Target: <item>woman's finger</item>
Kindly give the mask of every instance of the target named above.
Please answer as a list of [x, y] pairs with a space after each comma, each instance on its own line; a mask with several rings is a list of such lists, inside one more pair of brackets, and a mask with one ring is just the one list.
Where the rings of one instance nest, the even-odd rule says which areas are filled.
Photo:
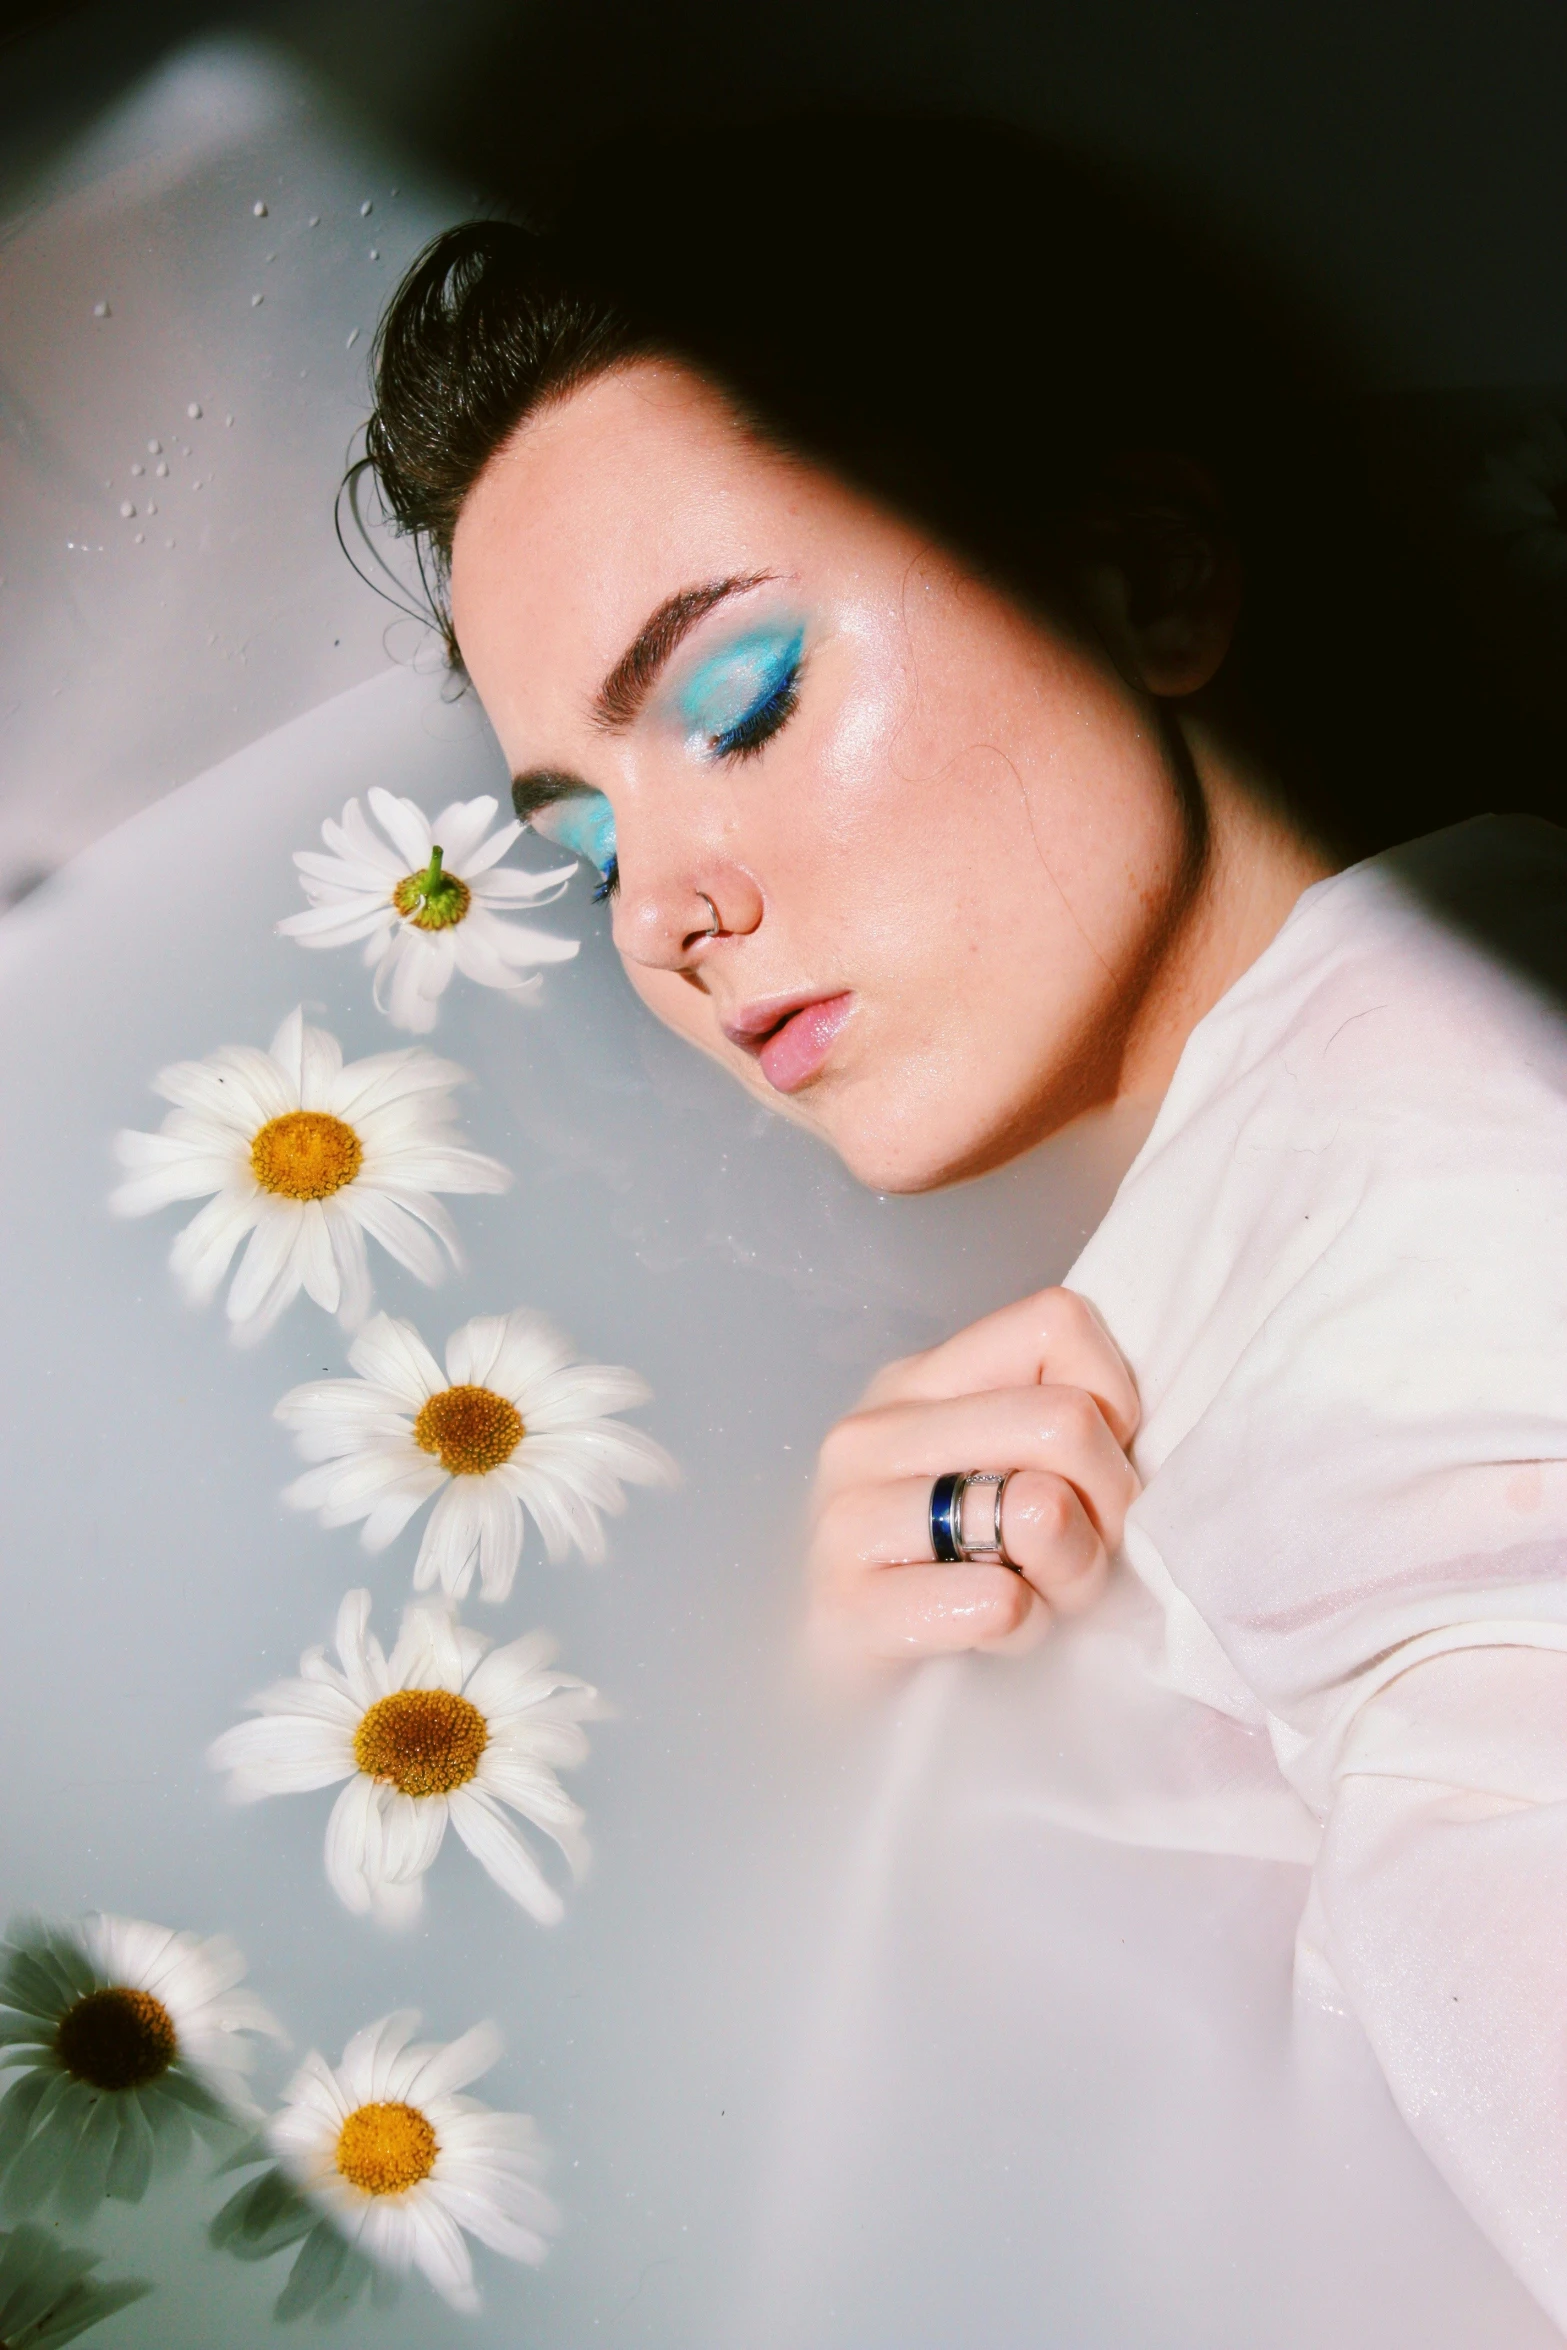
[[[1070, 1482], [1046, 1472], [1022, 1469], [1010, 1475], [1003, 1491], [1001, 1532], [1006, 1559], [1054, 1609], [1072, 1614], [1088, 1604], [1107, 1570], [1107, 1553], [1100, 1534]], [[927, 1479], [848, 1488], [825, 1505], [817, 1520], [810, 1569], [817, 1582], [846, 1588], [864, 1577], [932, 1563]], [[972, 1536], [974, 1515], [983, 1519], [982, 1532], [988, 1537], [993, 1521], [987, 1493], [967, 1516]]]
[[1140, 1405], [1133, 1376], [1094, 1308], [1074, 1291], [1056, 1286], [986, 1316], [930, 1350], [889, 1365], [872, 1382], [861, 1404], [862, 1410], [899, 1402], [930, 1401], [983, 1391], [1041, 1384], [1081, 1387], [1096, 1398], [1109, 1427], [1123, 1446], [1129, 1443], [1139, 1423]]
[[1108, 1551], [1118, 1546], [1126, 1512], [1139, 1489], [1135, 1473], [1093, 1396], [1078, 1388], [1036, 1386], [960, 1397], [932, 1403], [895, 1403], [854, 1414], [831, 1431], [822, 1449], [818, 1481], [819, 1504], [852, 1487], [924, 1478], [957, 1471], [1036, 1469], [1064, 1479], [1078, 1491]]
[[811, 1638], [819, 1653], [903, 1659], [944, 1652], [1024, 1644], [1029, 1633], [1046, 1628], [1047, 1610], [1026, 1580], [1003, 1567], [975, 1565], [937, 1566], [903, 1566], [862, 1575], [848, 1588], [833, 1582], [817, 1589], [811, 1612]]
[[1093, 1602], [1108, 1574], [1109, 1550], [1074, 1486], [1061, 1477], [1025, 1470], [1014, 1473], [1005, 1489], [1002, 1512], [1005, 1553], [1056, 1614], [1079, 1614]]

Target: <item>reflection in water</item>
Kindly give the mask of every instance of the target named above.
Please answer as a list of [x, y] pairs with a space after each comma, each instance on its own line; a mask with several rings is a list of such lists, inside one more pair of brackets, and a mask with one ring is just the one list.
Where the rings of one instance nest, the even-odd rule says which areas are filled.
[[8, 2207], [25, 2213], [53, 2199], [66, 2214], [87, 2215], [107, 2197], [137, 2203], [155, 2175], [171, 2171], [189, 2155], [193, 2132], [220, 2137], [255, 2110], [245, 2083], [253, 2055], [250, 2034], [282, 2035], [264, 2006], [240, 1986], [246, 1967], [234, 1944], [124, 1918], [96, 1914], [74, 1929], [29, 1919], [12, 1928], [0, 1967], [0, 2062], [17, 2076], [0, 2104], [0, 2190]]
[[556, 1841], [575, 1871], [586, 1861], [581, 1811], [560, 1786], [555, 1770], [584, 1760], [588, 1745], [579, 1723], [596, 1712], [596, 1694], [586, 1683], [553, 1667], [554, 1643], [538, 1631], [495, 1649], [439, 1602], [410, 1604], [390, 1659], [368, 1628], [370, 1593], [348, 1592], [336, 1620], [337, 1667], [316, 1647], [302, 1656], [300, 1678], [274, 1684], [255, 1701], [260, 1718], [231, 1728], [211, 1749], [212, 1764], [230, 1773], [231, 1792], [241, 1801], [314, 1790], [346, 1780], [326, 1829], [325, 1863], [329, 1881], [347, 1908], [393, 1926], [410, 1925], [422, 1908], [423, 1878], [440, 1850], [449, 1818], [460, 1839], [507, 1894], [542, 1923], [558, 1922], [564, 1905], [506, 1816], [509, 1807]]
[[466, 2234], [514, 2261], [541, 2262], [559, 2218], [540, 2184], [548, 2156], [531, 2116], [495, 2111], [463, 2093], [498, 2057], [501, 2041], [492, 2024], [479, 2024], [453, 2043], [415, 2043], [418, 2014], [401, 2010], [362, 2030], [350, 2040], [336, 2069], [313, 2051], [297, 2072], [265, 2133], [231, 2167], [274, 2154], [277, 2163], [233, 2197], [212, 2223], [212, 2241], [250, 2260], [301, 2245], [275, 2313], [281, 2319], [356, 2299], [375, 2270], [393, 2279], [416, 2267], [450, 2305], [464, 2311], [479, 2307]]
[[143, 2297], [151, 2287], [135, 2279], [99, 2280], [92, 2275], [98, 2255], [58, 2243], [40, 2227], [25, 2224], [0, 2235], [0, 2344], [7, 2350], [57, 2350], [120, 2309]]

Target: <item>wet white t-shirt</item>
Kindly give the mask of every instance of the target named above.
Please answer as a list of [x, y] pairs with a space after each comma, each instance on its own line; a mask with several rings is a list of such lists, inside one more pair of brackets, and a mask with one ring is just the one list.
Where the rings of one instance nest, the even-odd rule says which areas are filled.
[[1272, 946], [1191, 1035], [1153, 1130], [1068, 1282], [1097, 1307], [1137, 1374], [1145, 1413], [1133, 1455], [1145, 1485], [1128, 1521], [1123, 1568], [1102, 1617], [1066, 1639], [1050, 1674], [1083, 1737], [1058, 1812], [1129, 1837], [1301, 1858], [1314, 1866], [1297, 1967], [1304, 1996], [1349, 2007], [1369, 2034], [1403, 2114], [1462, 2199], [1558, 2321], [1567, 2325], [1567, 1016], [1551, 975], [1567, 990], [1567, 832], [1528, 820], [1486, 819], [1372, 861], [1308, 890]]

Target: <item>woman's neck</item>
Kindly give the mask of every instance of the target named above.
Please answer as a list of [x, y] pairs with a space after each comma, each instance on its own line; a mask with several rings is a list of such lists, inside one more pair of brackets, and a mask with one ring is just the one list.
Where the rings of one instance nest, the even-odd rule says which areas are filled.
[[1263, 778], [1249, 773], [1200, 716], [1186, 707], [1175, 713], [1207, 809], [1207, 837], [1201, 877], [1171, 934], [1127, 1032], [1116, 1085], [1117, 1101], [1156, 1104], [1167, 1088], [1188, 1037], [1201, 1020], [1271, 944], [1304, 890], [1338, 870], [1335, 861], [1290, 822]]

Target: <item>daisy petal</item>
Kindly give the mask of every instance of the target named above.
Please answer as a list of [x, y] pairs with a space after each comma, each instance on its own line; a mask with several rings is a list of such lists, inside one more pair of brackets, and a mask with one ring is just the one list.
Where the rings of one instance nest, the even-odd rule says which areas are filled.
[[451, 1823], [464, 1844], [503, 1890], [541, 1924], [556, 1924], [564, 1914], [564, 1904], [497, 1807], [476, 1789], [463, 1787], [450, 1798]]
[[429, 866], [432, 840], [429, 823], [413, 801], [393, 795], [381, 787], [372, 787], [367, 794], [370, 810], [404, 860], [407, 871], [418, 872]]
[[380, 1840], [375, 1783], [356, 1774], [337, 1799], [328, 1822], [325, 1844], [325, 1870], [335, 1893], [351, 1912], [364, 1915], [371, 1906], [371, 1868], [379, 1858]]
[[240, 1198], [226, 1192], [209, 1202], [176, 1238], [170, 1252], [170, 1267], [180, 1288], [192, 1302], [206, 1304], [214, 1296], [241, 1240], [254, 1229], [260, 1209], [260, 1197]]

